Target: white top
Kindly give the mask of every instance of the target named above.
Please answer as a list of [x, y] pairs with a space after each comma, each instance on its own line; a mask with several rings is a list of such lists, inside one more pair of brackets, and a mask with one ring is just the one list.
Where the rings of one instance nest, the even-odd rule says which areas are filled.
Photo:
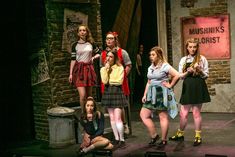
[[[199, 62], [199, 65], [201, 68], [203, 75], [203, 76], [201, 77], [206, 78], [210, 75], [209, 74], [208, 61], [207, 60], [204, 56], [201, 55], [201, 58]], [[194, 59], [194, 56], [189, 55], [187, 56], [182, 57], [179, 63], [179, 73], [183, 73], [183, 65], [186, 63], [192, 63]]]
[[84, 43], [77, 43], [76, 48], [75, 46], [76, 54], [76, 59], [78, 62], [82, 62], [87, 63], [91, 61], [92, 55], [92, 49], [93, 51], [92, 45], [88, 42]]

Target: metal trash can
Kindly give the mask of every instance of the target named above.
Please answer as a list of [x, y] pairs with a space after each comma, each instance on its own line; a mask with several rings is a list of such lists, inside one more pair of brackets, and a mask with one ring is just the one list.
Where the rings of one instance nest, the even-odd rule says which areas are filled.
[[55, 107], [47, 110], [49, 126], [49, 147], [56, 148], [60, 148], [65, 146], [74, 144], [76, 143], [74, 127], [74, 110], [66, 107]]
[[77, 144], [81, 144], [82, 142], [83, 136], [82, 131], [83, 133], [83, 128], [80, 124], [80, 118], [81, 112], [82, 114], [81, 107], [79, 106], [75, 106], [70, 108], [74, 109], [75, 113], [74, 111], [75, 123], [75, 134], [76, 142]]

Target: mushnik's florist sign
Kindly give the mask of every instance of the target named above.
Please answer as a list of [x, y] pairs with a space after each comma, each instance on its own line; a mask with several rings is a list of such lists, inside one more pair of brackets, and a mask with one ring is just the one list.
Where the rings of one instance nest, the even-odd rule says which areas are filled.
[[[225, 15], [221, 15], [202, 17], [185, 17], [181, 18], [182, 34], [182, 40], [183, 44], [181, 45], [185, 45], [185, 41], [189, 38], [196, 38], [199, 40], [200, 46], [200, 53], [206, 57], [208, 59], [229, 59], [230, 57], [230, 34], [229, 19], [229, 15], [227, 14]], [[184, 47], [182, 51], [185, 51]]]

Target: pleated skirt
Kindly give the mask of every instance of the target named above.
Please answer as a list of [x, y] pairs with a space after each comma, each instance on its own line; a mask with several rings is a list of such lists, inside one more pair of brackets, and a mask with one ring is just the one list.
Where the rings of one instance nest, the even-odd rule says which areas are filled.
[[103, 94], [102, 97], [101, 101], [102, 105], [108, 108], [113, 108], [120, 107], [120, 108], [124, 107], [128, 105], [128, 101], [122, 90], [122, 86], [116, 86], [108, 85], [110, 86], [105, 86], [105, 89]]
[[192, 105], [200, 104], [204, 103], [209, 102], [211, 101], [207, 86], [205, 80], [199, 76], [189, 76], [191, 77], [186, 77], [183, 82], [182, 92], [180, 100], [180, 103], [183, 105], [193, 104]]

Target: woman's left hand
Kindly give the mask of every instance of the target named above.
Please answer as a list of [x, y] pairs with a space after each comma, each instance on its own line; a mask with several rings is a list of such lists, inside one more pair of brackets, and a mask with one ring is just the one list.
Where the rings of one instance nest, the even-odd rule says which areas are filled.
[[164, 82], [163, 80], [162, 85], [168, 88], [172, 88], [171, 84], [169, 82], [165, 81]]
[[145, 103], [146, 102], [146, 98], [145, 94], [142, 98], [142, 103]]
[[83, 140], [80, 146], [81, 148], [85, 148], [89, 146], [91, 143], [90, 135], [86, 133], [84, 133]]
[[195, 67], [195, 68], [197, 72], [201, 72], [202, 71], [202, 67], [199, 65]]
[[92, 64], [93, 63], [95, 59], [95, 57], [94, 55], [91, 59]]

